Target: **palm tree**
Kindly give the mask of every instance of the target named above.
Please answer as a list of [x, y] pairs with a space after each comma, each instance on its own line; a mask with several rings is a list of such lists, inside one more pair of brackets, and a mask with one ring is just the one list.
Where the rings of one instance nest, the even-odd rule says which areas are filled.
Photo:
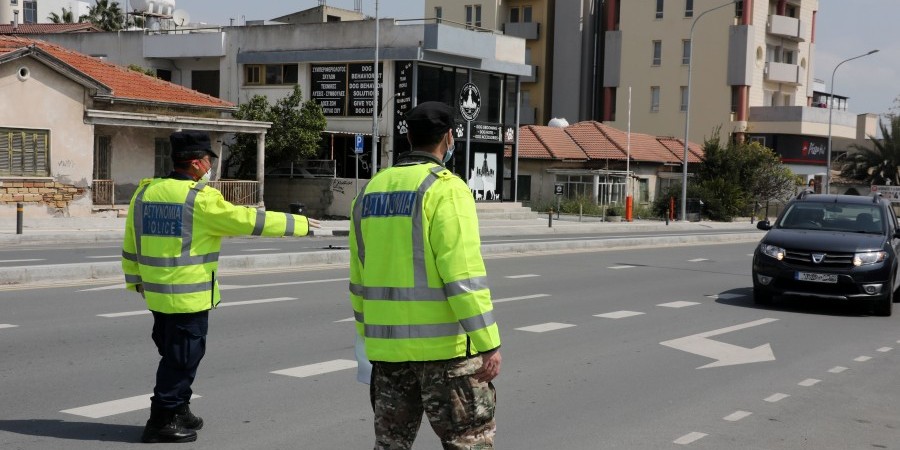
[[120, 7], [118, 2], [106, 0], [96, 0], [95, 5], [90, 7], [87, 15], [80, 18], [92, 23], [99, 28], [105, 31], [117, 31], [123, 29], [125, 24], [125, 18]]
[[54, 12], [51, 12], [48, 17], [49, 21], [56, 24], [63, 23], [74, 23], [74, 18], [73, 13], [71, 9], [67, 9], [63, 6], [61, 16]]
[[843, 165], [841, 171], [842, 175], [854, 179], [866, 181], [873, 185], [887, 185], [900, 186], [900, 115], [888, 115], [889, 126], [882, 121], [879, 125], [883, 137], [880, 141], [873, 136], [868, 136], [872, 141], [873, 149], [854, 144], [850, 146], [859, 152], [848, 156], [849, 161]]

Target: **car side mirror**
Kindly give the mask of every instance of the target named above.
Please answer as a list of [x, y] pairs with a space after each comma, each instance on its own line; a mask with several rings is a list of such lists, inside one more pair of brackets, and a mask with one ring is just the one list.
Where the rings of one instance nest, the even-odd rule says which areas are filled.
[[756, 226], [758, 229], [766, 231], [771, 229], [772, 227], [769, 221], [767, 220], [758, 221]]

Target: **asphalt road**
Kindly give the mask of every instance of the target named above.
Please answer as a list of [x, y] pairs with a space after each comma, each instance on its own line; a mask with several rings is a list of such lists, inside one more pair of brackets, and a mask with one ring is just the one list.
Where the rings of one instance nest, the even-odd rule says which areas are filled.
[[[0, 268], [45, 265], [97, 263], [102, 262], [118, 262], [121, 258], [121, 242], [97, 242], [96, 243], [44, 244], [19, 244], [0, 249]], [[289, 253], [303, 253], [347, 248], [349, 239], [345, 236], [305, 238], [264, 238], [266, 237], [224, 239], [221, 254], [225, 256], [240, 256], [273, 255]], [[742, 230], [724, 230], [707, 229], [684, 231], [655, 231], [612, 233], [583, 233], [556, 235], [540, 234], [535, 235], [482, 237], [482, 243], [486, 245], [504, 243], [531, 243], [581, 241], [597, 241], [639, 237], [660, 237], [731, 234], [747, 234]]]
[[[899, 448], [896, 376], [900, 367], [900, 317], [870, 317], [860, 308], [787, 299], [770, 308], [756, 308], [749, 299], [752, 243], [492, 257], [487, 262], [503, 344], [503, 367], [498, 380], [498, 449], [848, 449]], [[346, 294], [346, 267], [222, 278], [224, 304], [211, 314], [208, 350], [194, 385], [193, 409], [207, 421], [198, 441], [177, 448], [217, 449], [364, 449], [372, 446], [372, 421], [366, 387], [355, 381], [351, 313]], [[114, 284], [49, 288], [0, 287], [0, 449], [115, 449], [135, 447], [148, 413], [145, 396], [150, 395], [157, 358], [150, 336], [151, 319], [139, 298]], [[414, 448], [421, 450], [441, 448], [426, 423]], [[732, 357], [734, 365], [707, 367]]]

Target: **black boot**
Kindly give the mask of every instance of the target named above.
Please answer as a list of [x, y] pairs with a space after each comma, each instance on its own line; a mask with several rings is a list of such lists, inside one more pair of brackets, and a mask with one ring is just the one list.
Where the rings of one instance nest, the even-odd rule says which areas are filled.
[[170, 410], [151, 407], [151, 415], [142, 434], [141, 441], [145, 443], [175, 443], [192, 442], [197, 439], [197, 432], [184, 428], [176, 418], [175, 410]]
[[190, 410], [189, 405], [186, 403], [175, 409], [176, 416], [175, 416], [180, 425], [189, 430], [200, 430], [203, 426], [204, 423], [202, 418], [193, 414]]

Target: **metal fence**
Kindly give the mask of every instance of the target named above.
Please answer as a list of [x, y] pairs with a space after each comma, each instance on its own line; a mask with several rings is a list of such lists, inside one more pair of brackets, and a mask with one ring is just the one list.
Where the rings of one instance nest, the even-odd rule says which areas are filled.
[[209, 186], [213, 187], [221, 192], [226, 200], [234, 204], [250, 206], [259, 204], [259, 190], [257, 181], [239, 180], [218, 180], [209, 182]]
[[115, 185], [114, 180], [108, 179], [104, 179], [100, 180], [92, 180], [92, 200], [94, 205], [108, 205], [113, 206], [115, 202]]

